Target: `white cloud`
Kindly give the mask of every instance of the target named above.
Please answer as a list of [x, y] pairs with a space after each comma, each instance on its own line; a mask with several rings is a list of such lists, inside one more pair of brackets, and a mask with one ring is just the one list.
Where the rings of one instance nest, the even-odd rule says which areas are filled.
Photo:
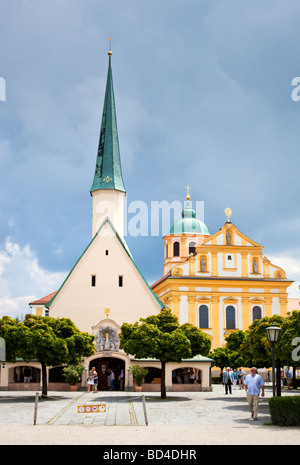
[[293, 298], [300, 298], [300, 292], [299, 288], [300, 282], [300, 256], [299, 251], [295, 250], [293, 251], [287, 251], [277, 255], [273, 255], [268, 257], [274, 265], [281, 267], [286, 273], [286, 278], [294, 281], [294, 283], [287, 289], [288, 293], [288, 297]]
[[38, 263], [38, 259], [29, 244], [22, 246], [13, 242], [8, 238], [0, 251], [0, 317], [6, 315], [14, 317], [22, 314], [24, 315], [29, 312], [28, 302], [36, 300], [58, 289], [65, 278], [66, 272], [51, 272], [42, 268]]

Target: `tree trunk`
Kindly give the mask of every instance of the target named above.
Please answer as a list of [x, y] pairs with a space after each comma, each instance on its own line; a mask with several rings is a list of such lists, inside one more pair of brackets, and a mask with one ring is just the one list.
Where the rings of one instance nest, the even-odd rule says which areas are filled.
[[277, 396], [281, 396], [281, 370], [280, 359], [277, 359], [276, 362], [276, 392]]
[[42, 370], [42, 397], [47, 397], [47, 374], [46, 365], [43, 361], [41, 364]]
[[161, 398], [164, 399], [166, 398], [166, 393], [165, 376], [165, 370], [166, 362], [162, 361], [161, 362]]
[[297, 385], [296, 370], [296, 366], [293, 366], [293, 379], [292, 384], [294, 389], [297, 389]]

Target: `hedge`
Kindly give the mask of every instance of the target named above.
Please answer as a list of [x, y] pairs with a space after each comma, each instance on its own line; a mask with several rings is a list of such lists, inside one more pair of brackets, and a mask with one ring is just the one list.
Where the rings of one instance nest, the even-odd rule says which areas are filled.
[[285, 396], [283, 397], [274, 397], [269, 399], [269, 407], [271, 416], [272, 424], [280, 426], [300, 426], [300, 396]]

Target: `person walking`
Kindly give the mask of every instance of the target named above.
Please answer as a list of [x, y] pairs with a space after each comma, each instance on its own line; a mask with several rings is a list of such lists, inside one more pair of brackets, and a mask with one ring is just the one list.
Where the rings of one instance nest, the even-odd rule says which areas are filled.
[[228, 394], [228, 390], [231, 395], [232, 393], [233, 375], [233, 373], [230, 368], [228, 366], [226, 372], [224, 372], [223, 377], [223, 383], [225, 386], [225, 394]]
[[236, 389], [237, 379], [237, 371], [238, 370], [234, 369], [233, 374], [233, 387], [234, 391]]
[[97, 393], [98, 391], [98, 374], [95, 368], [93, 368], [92, 377], [93, 375], [93, 393]]
[[237, 372], [238, 379], [239, 389], [242, 389], [243, 385], [245, 372], [244, 371], [242, 368], [239, 368], [239, 370]]
[[124, 386], [125, 376], [124, 371], [122, 368], [121, 370], [118, 380], [119, 378], [120, 386], [120, 390], [122, 391], [124, 390]]
[[291, 390], [292, 388], [292, 374], [290, 368], [290, 366], [287, 366], [285, 370], [285, 378], [286, 376], [288, 390]]
[[92, 368], [89, 372], [87, 381], [88, 387], [88, 388], [87, 392], [91, 392], [93, 391], [94, 381], [93, 376], [93, 372], [94, 368]]
[[245, 388], [249, 407], [253, 420], [257, 421], [258, 410], [259, 402], [259, 395], [261, 390], [261, 396], [264, 397], [264, 382], [261, 376], [257, 372], [257, 367], [252, 367], [249, 374], [245, 377], [244, 384]]
[[109, 379], [110, 388], [113, 392], [115, 389], [115, 378], [114, 369], [111, 369], [109, 377]]

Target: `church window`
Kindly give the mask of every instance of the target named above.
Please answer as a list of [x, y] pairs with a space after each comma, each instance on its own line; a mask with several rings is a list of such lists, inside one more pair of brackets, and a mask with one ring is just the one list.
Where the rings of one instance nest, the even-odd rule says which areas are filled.
[[174, 242], [173, 247], [173, 254], [174, 258], [176, 256], [180, 256], [180, 246], [179, 242]]
[[107, 249], [105, 252], [106, 256], [110, 255], [109, 254], [109, 251]]
[[261, 319], [262, 317], [262, 311], [260, 306], [254, 306], [252, 310], [253, 321], [257, 319]]
[[232, 259], [231, 255], [228, 255], [227, 259], [229, 260], [233, 260]]
[[45, 317], [48, 317], [50, 313], [49, 309], [45, 309]]
[[189, 245], [189, 254], [193, 253], [191, 254], [194, 254], [196, 251], [195, 247], [196, 243], [193, 241], [194, 242], [190, 242]]
[[91, 278], [91, 286], [94, 287], [96, 286], [96, 275], [92, 275]]
[[119, 276], [119, 287], [123, 287], [123, 276]]
[[226, 307], [226, 329], [234, 329], [236, 328], [235, 315], [235, 308], [232, 306], [230, 305]]
[[202, 328], [209, 328], [209, 310], [207, 306], [208, 305], [200, 305], [199, 310], [199, 327]]

